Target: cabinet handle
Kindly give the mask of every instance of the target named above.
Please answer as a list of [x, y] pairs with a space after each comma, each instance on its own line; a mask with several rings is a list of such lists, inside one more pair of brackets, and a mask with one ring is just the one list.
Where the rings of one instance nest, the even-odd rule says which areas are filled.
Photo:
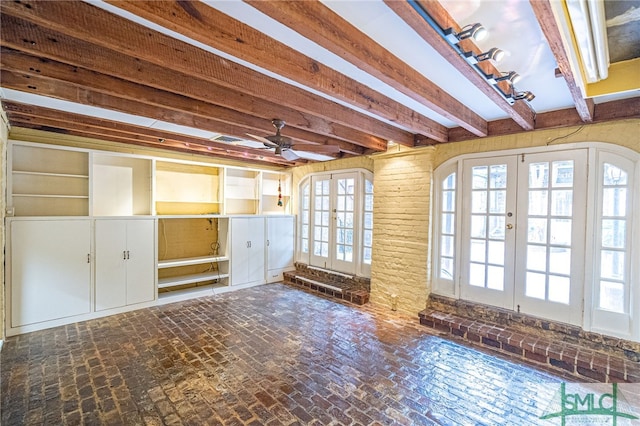
[[127, 249], [126, 254], [126, 259], [129, 260], [130, 258], [130, 253]]
[[268, 238], [266, 242], [268, 248], [269, 244], [270, 246], [270, 241]]
[[87, 263], [90, 263], [90, 254], [88, 254], [87, 257]]
[[126, 260], [127, 256], [126, 258], [126, 251], [123, 251], [123, 260]]

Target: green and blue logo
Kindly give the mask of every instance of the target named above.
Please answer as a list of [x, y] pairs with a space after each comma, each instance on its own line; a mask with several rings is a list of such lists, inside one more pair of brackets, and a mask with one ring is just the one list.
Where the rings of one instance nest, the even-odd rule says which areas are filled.
[[563, 382], [560, 386], [560, 390], [554, 395], [554, 399], [540, 419], [544, 420], [559, 419], [562, 426], [569, 424], [609, 424], [617, 426], [622, 419], [626, 425], [639, 418], [618, 387], [617, 383], [611, 384], [610, 391], [608, 388], [601, 393], [596, 390], [606, 385], [592, 385], [587, 389], [581, 388], [568, 391], [567, 384]]

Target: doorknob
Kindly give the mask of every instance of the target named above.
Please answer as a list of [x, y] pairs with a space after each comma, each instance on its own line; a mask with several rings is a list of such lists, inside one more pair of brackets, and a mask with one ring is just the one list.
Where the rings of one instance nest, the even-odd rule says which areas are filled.
[[507, 230], [508, 229], [512, 229], [513, 227], [513, 225], [509, 223], [506, 225]]

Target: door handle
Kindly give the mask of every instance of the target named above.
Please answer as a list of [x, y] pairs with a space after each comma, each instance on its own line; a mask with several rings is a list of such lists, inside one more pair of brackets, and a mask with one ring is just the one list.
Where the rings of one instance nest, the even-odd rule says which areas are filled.
[[509, 224], [506, 224], [506, 228], [510, 230], [511, 229], [513, 229], [513, 225], [511, 223], [507, 223]]

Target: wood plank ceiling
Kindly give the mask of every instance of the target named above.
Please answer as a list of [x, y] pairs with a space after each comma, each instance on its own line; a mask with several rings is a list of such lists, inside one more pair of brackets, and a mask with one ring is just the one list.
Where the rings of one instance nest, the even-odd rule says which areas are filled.
[[[1, 88], [91, 106], [242, 139], [251, 139], [246, 134], [273, 135], [272, 118], [286, 120], [282, 134], [330, 158], [368, 154], [386, 150], [388, 140], [407, 146], [419, 146], [582, 123], [640, 116], [639, 97], [595, 105], [592, 99], [584, 99], [572, 71], [548, 0], [531, 0], [531, 6], [573, 99], [574, 107], [537, 114], [523, 99], [511, 104], [478, 74], [407, 1], [385, 0], [385, 5], [486, 96], [486, 101], [503, 112], [505, 117], [491, 121], [429, 79], [320, 1], [246, 1], [252, 7], [370, 75], [434, 113], [432, 117], [313, 58], [201, 1], [108, 1], [105, 6], [115, 6], [123, 13], [116, 14], [82, 1], [0, 1], [1, 23]], [[268, 149], [260, 149], [107, 118], [7, 99], [2, 103], [11, 125], [120, 142], [240, 160], [261, 165], [288, 166], [314, 161], [313, 157], [289, 161]], [[438, 1], [417, 0], [438, 26], [459, 32], [461, 27]], [[483, 53], [470, 38], [460, 43], [466, 52]], [[484, 73], [500, 75], [493, 63], [486, 61], [480, 64]], [[327, 153], [323, 145], [339, 146], [339, 153]], [[140, 18], [152, 24], [142, 26]]]

